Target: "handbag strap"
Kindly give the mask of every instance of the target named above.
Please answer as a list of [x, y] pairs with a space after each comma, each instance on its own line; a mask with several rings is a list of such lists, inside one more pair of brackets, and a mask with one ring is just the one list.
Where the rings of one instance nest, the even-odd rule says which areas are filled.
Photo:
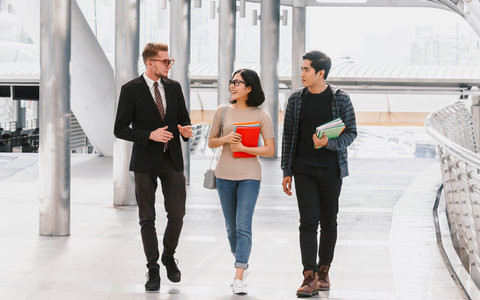
[[223, 111], [220, 123], [220, 136], [218, 137], [222, 137], [223, 133], [223, 123], [226, 112], [228, 108], [227, 104], [225, 104], [225, 107]]
[[[224, 108], [220, 122], [220, 131], [218, 136], [216, 137], [222, 137], [223, 133], [223, 124], [225, 115], [228, 108], [227, 104], [225, 104], [225, 108]], [[215, 154], [219, 152], [216, 152], [217, 148], [215, 148], [214, 151], [214, 153], [211, 160], [209, 168], [210, 170], [213, 162], [213, 161], [217, 155], [217, 161], [218, 159], [218, 155]]]

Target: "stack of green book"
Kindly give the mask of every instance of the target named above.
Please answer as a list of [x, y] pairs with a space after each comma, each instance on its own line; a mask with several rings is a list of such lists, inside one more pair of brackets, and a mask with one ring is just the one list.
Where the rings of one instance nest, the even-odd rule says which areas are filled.
[[[342, 118], [338, 118], [331, 121], [321, 125], [316, 128], [316, 134], [318, 138], [322, 138], [324, 134], [330, 139], [332, 139], [336, 138], [342, 133], [345, 128], [345, 125], [341, 119]], [[314, 146], [316, 150], [323, 147], [319, 146], [321, 147]]]

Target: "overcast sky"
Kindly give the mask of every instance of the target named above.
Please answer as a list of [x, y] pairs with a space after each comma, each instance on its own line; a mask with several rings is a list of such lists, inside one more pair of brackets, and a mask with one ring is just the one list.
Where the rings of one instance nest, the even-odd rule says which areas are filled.
[[[410, 44], [414, 42], [416, 37], [416, 28], [420, 26], [433, 27], [434, 34], [447, 37], [456, 35], [457, 25], [459, 34], [463, 34], [473, 40], [480, 40], [470, 26], [463, 18], [452, 12], [444, 10], [428, 8], [338, 8], [311, 7], [307, 10], [307, 49], [323, 49], [334, 57], [351, 56], [353, 60], [363, 61], [370, 63], [370, 57], [377, 57], [381, 63], [391, 59], [391, 63], [401, 63], [409, 53]], [[369, 36], [388, 36], [392, 37], [386, 40], [384, 44], [378, 45], [367, 45], [371, 40]]]
[[[405, 64], [409, 60], [411, 45], [416, 39], [416, 28], [423, 26], [432, 28], [435, 35], [444, 38], [460, 35], [467, 39], [478, 43], [479, 39], [464, 19], [452, 12], [444, 10], [428, 8], [355, 8], [307, 7], [307, 27], [306, 50], [317, 49], [325, 51], [334, 59], [349, 57], [356, 62], [363, 63], [394, 64]], [[247, 3], [247, 17], [243, 19], [237, 18], [237, 26], [242, 27], [244, 33], [237, 33], [237, 59], [248, 61], [253, 59], [258, 60], [259, 54], [259, 25], [255, 26], [251, 25], [251, 9], [260, 9], [260, 5], [253, 3]], [[202, 43], [198, 46], [192, 43], [192, 47], [204, 47], [202, 54], [197, 55], [205, 59], [204, 53], [216, 54], [217, 40], [216, 32], [212, 33], [218, 29], [218, 16], [215, 20], [208, 19], [209, 1], [203, 0], [203, 9], [192, 9], [192, 14], [202, 13], [201, 21], [209, 35], [204, 35], [197, 27], [198, 23], [192, 22], [192, 34], [202, 35]], [[99, 24], [99, 32], [103, 35], [99, 39], [106, 52], [113, 53], [114, 21], [114, 0], [97, 0], [97, 15], [103, 18]], [[33, 40], [38, 46], [40, 0], [16, 0], [15, 4], [26, 31], [30, 32]], [[168, 36], [165, 38], [165, 30], [156, 30], [161, 26], [168, 26], [167, 22], [157, 22], [161, 14], [166, 15], [166, 10], [159, 15], [152, 15], [152, 11], [147, 8], [147, 14], [143, 19], [141, 25], [143, 29], [142, 34], [145, 40], [154, 39], [168, 42]], [[285, 61], [291, 57], [291, 9], [287, 28], [281, 25], [281, 47], [280, 52], [281, 60]], [[93, 0], [77, 0], [89, 22], [93, 22]], [[143, 0], [142, 3], [158, 9], [158, 0]], [[474, 55], [474, 61], [480, 61], [480, 51], [472, 51], [470, 55]], [[248, 44], [243, 51], [241, 43], [245, 44], [244, 37], [248, 37]], [[153, 28], [155, 35], [149, 35], [144, 32]], [[253, 56], [244, 55], [246, 51], [258, 53]], [[195, 48], [192, 52], [192, 62], [196, 59]], [[216, 56], [212, 55], [207, 58], [216, 61]], [[205, 44], [203, 35], [208, 40]]]

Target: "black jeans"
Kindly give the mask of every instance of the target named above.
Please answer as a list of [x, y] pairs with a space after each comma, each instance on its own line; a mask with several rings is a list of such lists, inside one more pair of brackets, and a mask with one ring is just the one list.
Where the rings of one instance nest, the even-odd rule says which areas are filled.
[[[341, 191], [342, 181], [339, 176], [339, 167], [314, 167], [296, 166], [293, 171], [296, 193], [300, 215], [300, 243], [303, 267], [304, 271], [309, 270], [318, 271], [318, 265], [330, 265], [333, 259], [335, 245], [337, 238], [337, 229], [338, 199]], [[321, 227], [320, 240], [320, 245], [318, 245], [317, 236], [319, 222]], [[319, 260], [317, 265], [317, 248]]]
[[158, 260], [159, 258], [158, 241], [155, 226], [156, 213], [155, 210], [155, 193], [158, 185], [157, 181], [157, 177], [161, 180], [162, 192], [164, 196], [164, 204], [167, 215], [167, 223], [163, 237], [163, 255], [173, 257], [176, 249], [183, 224], [183, 218], [185, 214], [185, 204], [186, 198], [185, 177], [183, 172], [175, 169], [169, 157], [169, 153], [165, 153], [164, 158], [163, 165], [160, 172], [156, 173], [141, 173], [135, 172], [135, 189], [139, 212], [139, 216], [141, 228], [141, 233], [144, 251], [147, 259], [147, 269], [159, 268]]

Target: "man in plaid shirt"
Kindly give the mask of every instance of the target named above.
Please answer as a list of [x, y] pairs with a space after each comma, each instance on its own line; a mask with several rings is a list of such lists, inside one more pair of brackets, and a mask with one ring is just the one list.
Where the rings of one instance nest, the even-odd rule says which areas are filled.
[[[294, 177], [296, 194], [300, 215], [300, 244], [302, 259], [304, 280], [297, 292], [297, 296], [306, 297], [317, 295], [320, 290], [330, 290], [330, 282], [328, 274], [333, 257], [337, 234], [337, 227], [338, 201], [342, 184], [342, 178], [348, 175], [347, 147], [353, 142], [357, 135], [355, 113], [348, 94], [342, 90], [332, 86], [325, 82], [331, 67], [331, 59], [325, 54], [319, 51], [310, 51], [303, 56], [302, 71], [302, 83], [304, 87], [290, 95], [285, 114], [282, 147], [281, 167], [283, 171], [283, 190], [290, 197], [291, 193], [292, 176]], [[325, 134], [320, 138], [315, 135], [316, 127], [340, 117], [346, 127], [339, 137], [330, 140]], [[318, 223], [320, 223], [321, 232], [319, 244], [317, 239]]]

